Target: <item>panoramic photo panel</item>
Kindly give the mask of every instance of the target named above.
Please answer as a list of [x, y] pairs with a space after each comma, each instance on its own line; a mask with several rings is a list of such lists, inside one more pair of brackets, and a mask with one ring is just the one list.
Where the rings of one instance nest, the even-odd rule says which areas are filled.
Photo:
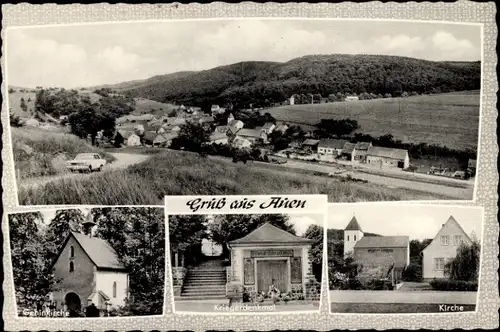
[[6, 32], [6, 69], [11, 140], [19, 205], [99, 204], [104, 205], [159, 205], [165, 195], [207, 195], [326, 194], [330, 202], [474, 200], [479, 138], [482, 56], [482, 25], [411, 21], [307, 19], [253, 19], [242, 19], [150, 21], [10, 28]]
[[[178, 204], [179, 200], [167, 198], [169, 243], [174, 313], [250, 314], [255, 313], [314, 313], [319, 311], [321, 296], [325, 215], [326, 204], [321, 208], [308, 205], [314, 196], [308, 195], [304, 205], [297, 209], [291, 208], [289, 213], [278, 213], [277, 208], [268, 206], [276, 197], [271, 198], [264, 196], [226, 196], [224, 201], [220, 198], [203, 200], [211, 203], [210, 207], [200, 205], [201, 199], [186, 201], [193, 213], [178, 214], [169, 212], [184, 203]], [[207, 208], [220, 211], [205, 214]], [[235, 208], [235, 202], [248, 205]], [[318, 196], [324, 200], [316, 202], [326, 203], [326, 196]], [[259, 206], [260, 211], [252, 208]]]
[[482, 247], [483, 208], [447, 205], [374, 204], [360, 203], [350, 205], [342, 204], [330, 206], [327, 218], [327, 240], [330, 312], [337, 313], [459, 313], [476, 311]]
[[82, 207], [70, 209], [48, 209], [29, 212], [12, 213], [8, 215], [11, 261], [15, 300], [18, 318], [58, 318], [142, 316], [162, 315], [165, 295], [165, 226], [164, 209], [156, 207]]

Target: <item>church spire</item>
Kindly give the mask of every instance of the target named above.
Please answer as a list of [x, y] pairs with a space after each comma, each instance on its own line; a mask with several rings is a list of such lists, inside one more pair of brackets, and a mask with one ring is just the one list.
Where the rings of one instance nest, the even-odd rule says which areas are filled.
[[362, 231], [362, 230], [356, 218], [353, 213], [353, 216], [351, 220], [345, 229], [346, 230], [357, 230]]

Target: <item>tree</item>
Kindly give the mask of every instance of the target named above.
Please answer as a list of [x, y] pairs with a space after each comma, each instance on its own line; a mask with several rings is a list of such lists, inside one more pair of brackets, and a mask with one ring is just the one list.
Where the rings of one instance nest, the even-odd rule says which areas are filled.
[[312, 262], [311, 260], [312, 266], [312, 271], [315, 276], [316, 280], [320, 282], [322, 278], [322, 271], [323, 251], [323, 247], [324, 231], [323, 227], [314, 224], [309, 226], [304, 234], [304, 237], [316, 241], [311, 245]]
[[79, 209], [66, 209], [62, 210], [57, 210], [55, 216], [50, 222], [46, 230], [47, 252], [46, 258], [50, 261], [54, 259], [70, 232], [80, 232], [82, 229], [82, 224], [85, 219], [83, 212]]
[[197, 152], [201, 151], [201, 149], [204, 143], [208, 142], [211, 133], [208, 128], [200, 124], [192, 122], [188, 122], [185, 124], [181, 125], [178, 137], [173, 140], [172, 144], [174, 147], [183, 147], [187, 150]]
[[117, 132], [114, 139], [113, 146], [119, 148], [124, 143], [124, 139], [120, 132]]
[[462, 243], [457, 250], [457, 256], [445, 264], [445, 274], [449, 279], [454, 280], [476, 282], [478, 281], [480, 262], [480, 243], [476, 240], [474, 240], [469, 244]]
[[39, 301], [44, 300], [46, 296], [50, 293], [54, 281], [54, 277], [48, 267], [50, 266], [46, 258], [46, 245], [42, 229], [38, 226], [43, 224], [43, 217], [40, 212], [9, 214], [9, 232], [11, 252], [11, 258], [17, 305], [21, 308], [33, 308]]
[[180, 216], [169, 216], [169, 236], [171, 252], [183, 255], [188, 258], [188, 263], [194, 263], [201, 257], [201, 243], [203, 239], [208, 237], [207, 234], [206, 218], [204, 216], [196, 215], [184, 215]]
[[97, 224], [96, 236], [106, 240], [112, 246], [120, 260], [129, 273], [129, 296], [126, 306], [120, 310], [122, 315], [154, 315], [162, 313], [164, 294], [165, 266], [165, 234], [163, 209], [150, 207], [133, 208], [129, 207], [121, 208], [95, 208], [90, 211]]
[[11, 113], [9, 116], [10, 125], [13, 127], [20, 127], [24, 126], [24, 124], [19, 116], [15, 116], [17, 115]]
[[110, 113], [101, 111], [98, 105], [91, 103], [90, 98], [82, 98], [79, 111], [71, 114], [69, 118], [72, 133], [81, 138], [86, 138], [89, 134], [91, 137], [92, 145], [95, 145], [95, 140], [98, 132], [102, 130], [104, 131], [104, 135], [108, 137], [115, 131], [115, 119]]
[[20, 108], [21, 108], [23, 112], [27, 112], [27, 106], [25, 101], [23, 97], [20, 100]]
[[273, 214], [249, 215], [220, 215], [214, 216], [213, 222], [209, 224], [209, 230], [210, 236], [213, 241], [222, 245], [223, 247], [223, 257], [229, 257], [229, 251], [227, 244], [231, 241], [243, 237], [267, 222], [290, 233], [295, 234], [295, 230], [292, 224], [289, 223], [289, 218], [287, 215]]
[[356, 120], [346, 119], [339, 120], [331, 119], [321, 119], [320, 123], [316, 125], [322, 134], [327, 137], [331, 136], [342, 137], [350, 134], [354, 131], [359, 128], [358, 122]]

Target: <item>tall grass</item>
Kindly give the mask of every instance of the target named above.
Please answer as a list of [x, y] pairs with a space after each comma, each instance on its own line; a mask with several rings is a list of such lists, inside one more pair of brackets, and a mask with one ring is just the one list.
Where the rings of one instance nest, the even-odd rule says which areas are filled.
[[[111, 155], [91, 145], [74, 135], [61, 132], [51, 132], [36, 128], [11, 128], [14, 159], [17, 176], [22, 179], [32, 177], [52, 175], [65, 171], [64, 164], [64, 158], [73, 159], [78, 153], [97, 152], [109, 162], [113, 162], [115, 158]], [[31, 147], [31, 153], [27, 153], [23, 146]]]
[[148, 161], [132, 166], [125, 170], [96, 174], [84, 179], [64, 179], [41, 186], [19, 189], [19, 200], [21, 205], [68, 204], [89, 204], [118, 205], [141, 204], [149, 205], [162, 204], [165, 195], [191, 195], [274, 194], [328, 194], [330, 202], [389, 201], [421, 199], [426, 200], [435, 199], [437, 196], [404, 189], [389, 189], [378, 185], [344, 182], [334, 179], [311, 175], [304, 172], [288, 172], [280, 168], [255, 163], [243, 164], [234, 164], [229, 160], [215, 160], [179, 151], [166, 150], [161, 153], [151, 157]]

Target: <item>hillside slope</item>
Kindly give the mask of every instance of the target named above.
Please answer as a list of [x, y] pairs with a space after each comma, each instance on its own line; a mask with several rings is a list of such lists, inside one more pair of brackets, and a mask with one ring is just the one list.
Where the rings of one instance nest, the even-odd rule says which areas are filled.
[[333, 55], [313, 55], [297, 58], [284, 63], [272, 62], [243, 62], [197, 72], [185, 72], [156, 76], [138, 83], [123, 83], [112, 87], [136, 97], [141, 97], [163, 102], [170, 102], [201, 106], [215, 102], [222, 103], [230, 101], [242, 105], [267, 101], [281, 102], [294, 93], [318, 93], [324, 96], [334, 93], [357, 93], [366, 92], [378, 94], [416, 91], [418, 93], [458, 91], [480, 89], [481, 62], [436, 62], [404, 57], [369, 55], [351, 55], [335, 54]]

